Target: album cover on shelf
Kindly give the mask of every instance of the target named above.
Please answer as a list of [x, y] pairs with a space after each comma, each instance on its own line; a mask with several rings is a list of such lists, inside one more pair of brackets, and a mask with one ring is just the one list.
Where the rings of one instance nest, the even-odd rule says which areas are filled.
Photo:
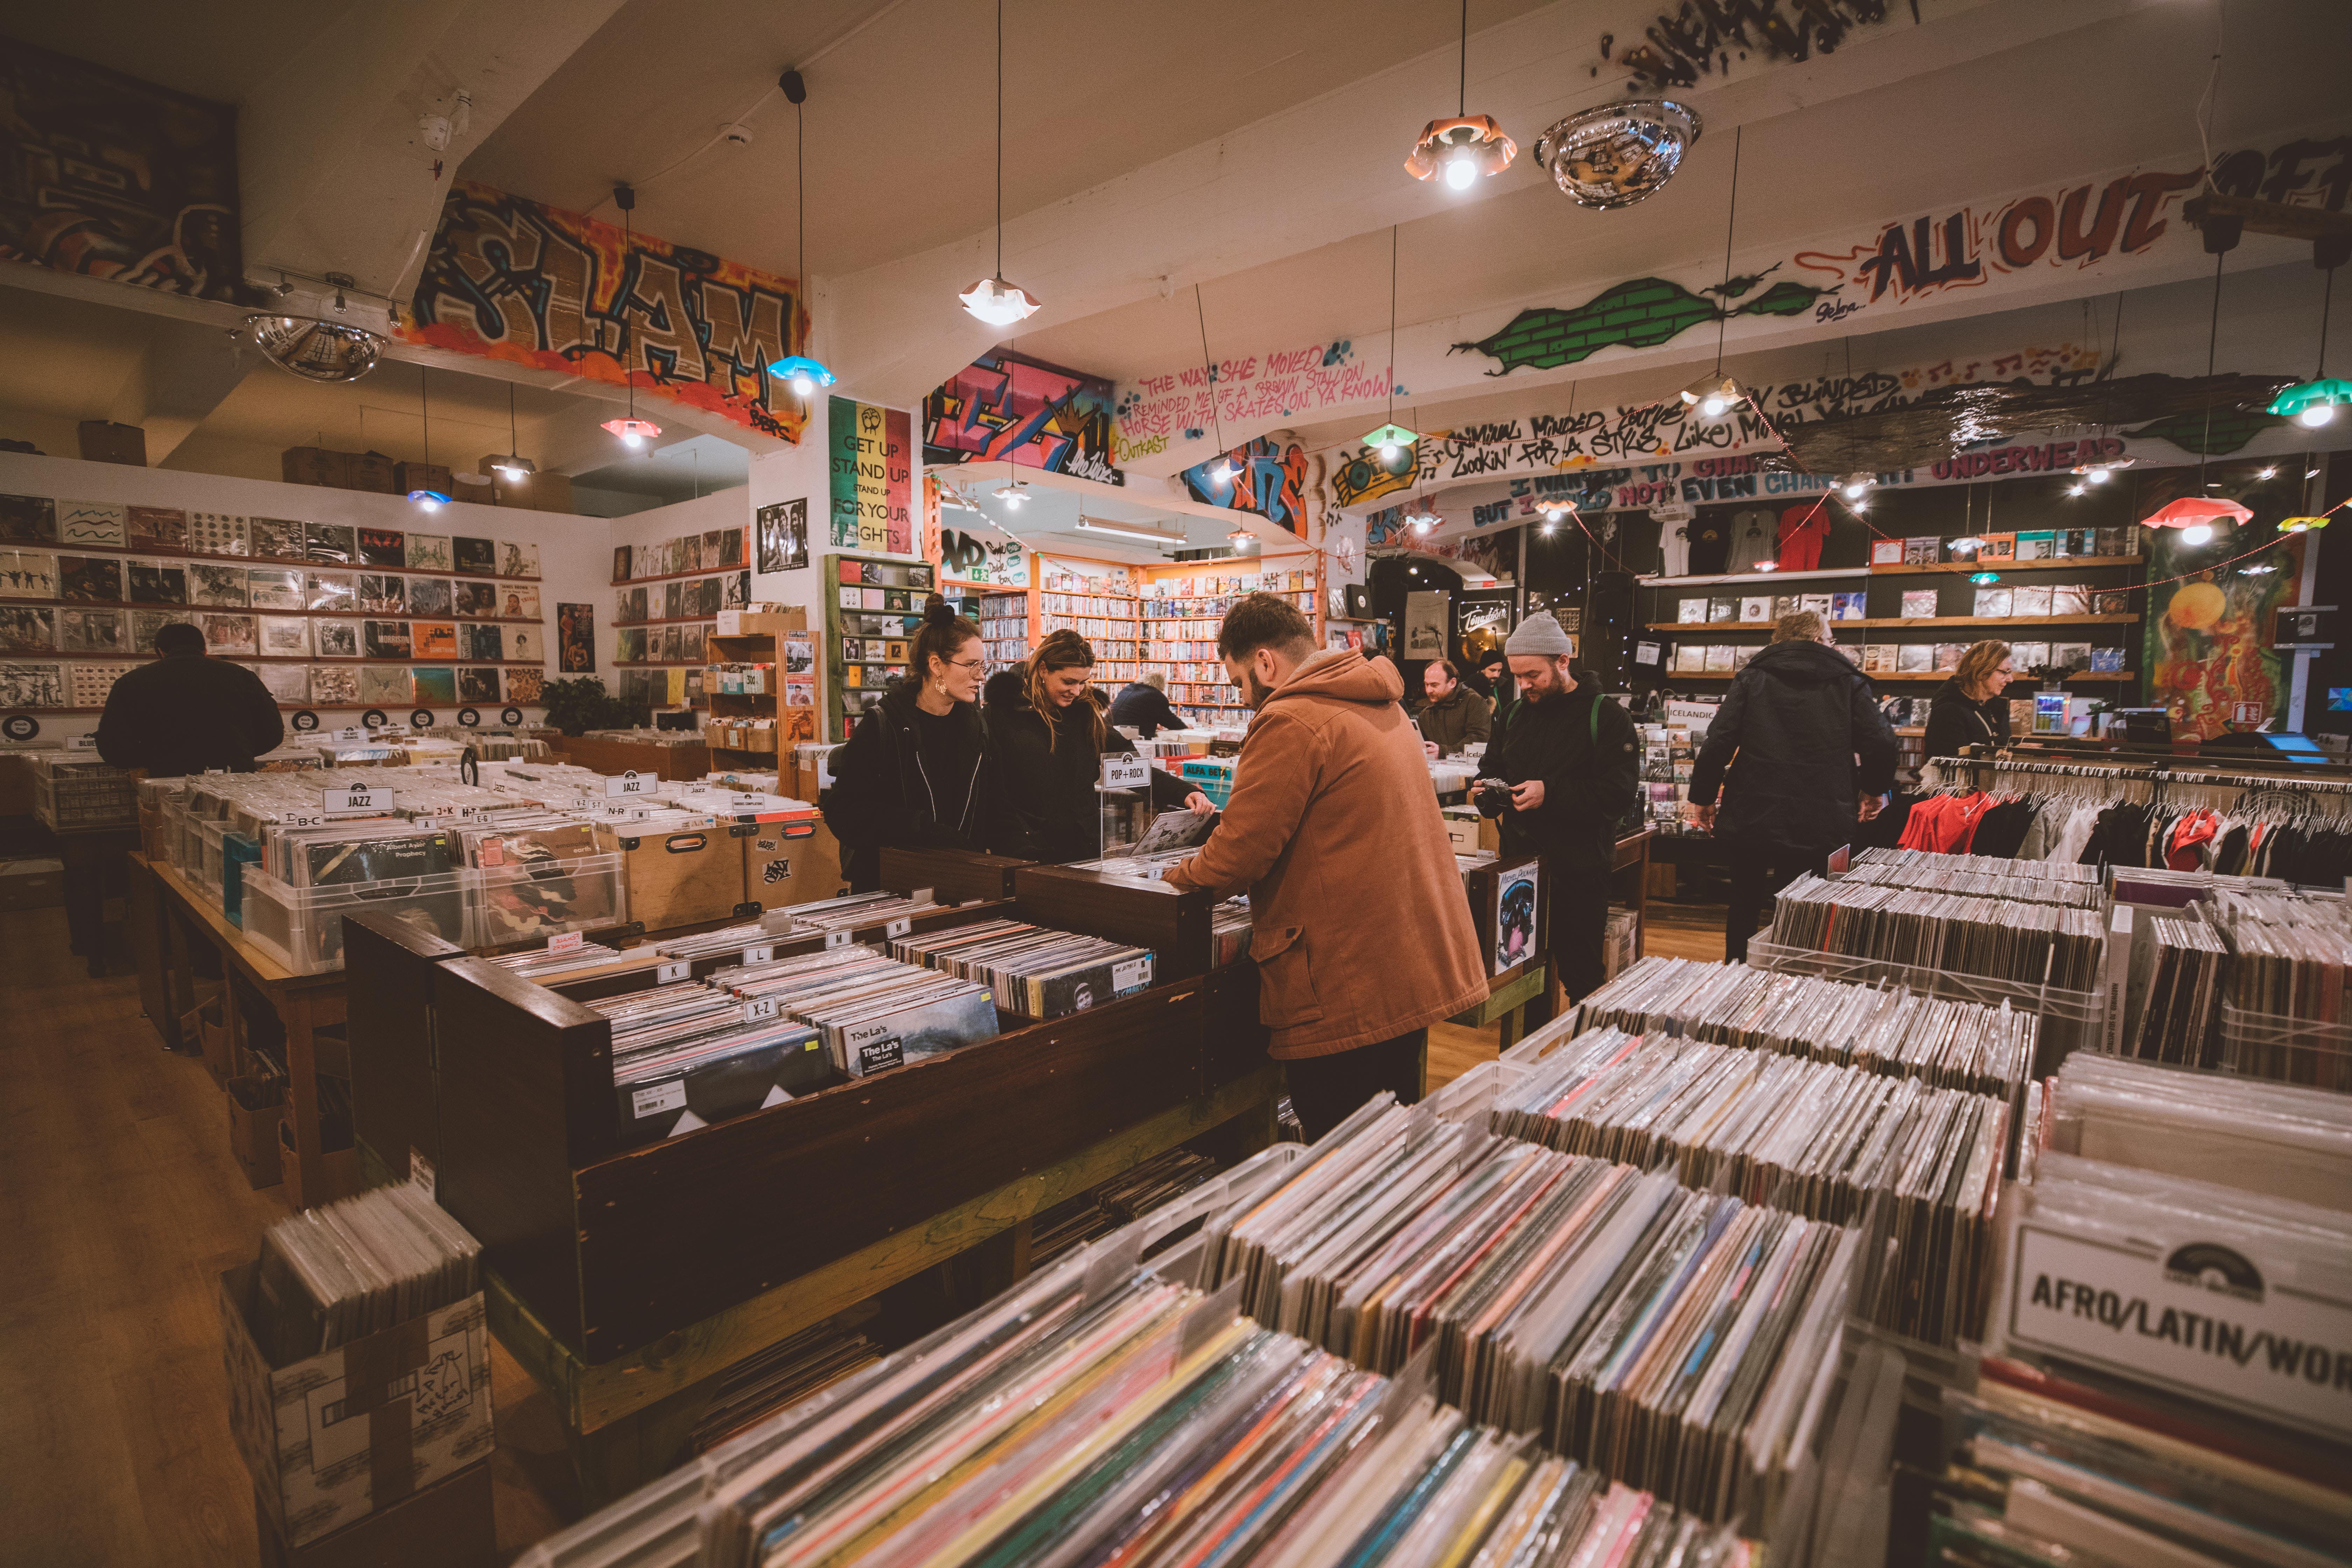
[[2102, 615], [2127, 615], [2131, 613], [2131, 597], [2129, 590], [2100, 590], [2095, 595], [2095, 613]]
[[344, 572], [313, 572], [308, 574], [309, 608], [315, 612], [340, 613], [356, 612], [360, 607], [357, 574]]
[[2095, 647], [2090, 649], [2090, 670], [2096, 673], [2119, 673], [2123, 671], [2125, 652], [2124, 648], [2109, 647]]
[[1708, 600], [1701, 597], [1685, 597], [1678, 600], [1676, 619], [1678, 624], [1705, 624], [1708, 617]]
[[80, 603], [116, 604], [127, 602], [121, 562], [116, 557], [87, 555], [58, 555], [57, 561], [56, 597]]
[[[507, 659], [510, 661], [541, 662], [544, 658], [544, 647], [540, 627], [517, 626], [503, 628], [506, 632]], [[698, 630], [695, 637], [691, 657], [700, 658], [703, 649]]]
[[[65, 706], [65, 688], [60, 665], [12, 662], [0, 662], [0, 709], [58, 708]], [[5, 612], [0, 610], [0, 628], [5, 628]]]
[[457, 700], [467, 703], [496, 703], [501, 701], [499, 670], [494, 667], [464, 667], [457, 669]]
[[2086, 584], [2064, 584], [2052, 586], [2052, 615], [2085, 617], [2095, 613], [2096, 595]]
[[131, 648], [135, 653], [143, 654], [152, 651], [155, 638], [164, 626], [187, 621], [183, 612], [163, 610], [133, 609], [131, 613]]
[[351, 620], [320, 619], [313, 622], [313, 637], [316, 657], [323, 658], [355, 658], [360, 657], [359, 623]]
[[62, 596], [59, 592], [59, 562], [72, 557], [60, 558], [47, 552], [0, 548], [0, 597], [28, 599], [49, 599]]
[[[123, 504], [59, 499], [55, 503], [56, 542], [70, 547], [127, 549], [127, 509]], [[9, 498], [0, 497], [0, 539], [7, 538], [4, 510]]]
[[365, 658], [372, 659], [405, 659], [413, 656], [410, 626], [406, 621], [372, 619], [362, 622], [362, 644]]
[[1858, 620], [1866, 618], [1866, 594], [1859, 591], [1831, 595], [1832, 603], [1832, 618], [1838, 620]]
[[1873, 539], [1870, 547], [1870, 563], [1874, 565], [1888, 565], [1904, 563], [1906, 545], [1902, 539]]
[[380, 568], [400, 568], [405, 564], [404, 534], [398, 531], [362, 528], [357, 531], [359, 564]]
[[1904, 563], [1907, 564], [1933, 564], [1940, 562], [1942, 542], [1940, 536], [1912, 536], [1904, 540]]
[[530, 584], [505, 586], [499, 596], [499, 617], [506, 619], [539, 620], [541, 616], [541, 603], [538, 586]]
[[311, 622], [306, 617], [259, 616], [258, 652], [265, 657], [307, 658], [312, 656]]
[[301, 562], [308, 558], [307, 524], [299, 521], [255, 516], [248, 519], [248, 540], [251, 555], [257, 559]]
[[2053, 614], [2053, 591], [2049, 585], [2019, 585], [2012, 591], [2013, 615], [2024, 616], [2046, 616]]
[[310, 700], [310, 668], [304, 665], [268, 663], [260, 666], [257, 672], [266, 689], [278, 703], [299, 705]]
[[1793, 595], [1782, 595], [1772, 597], [1769, 619], [1776, 621], [1785, 616], [1799, 612], [1801, 603], [1801, 596]]
[[2014, 668], [2021, 673], [2046, 667], [2051, 663], [2051, 645], [2045, 642], [2011, 644], [2011, 662]]
[[413, 701], [413, 684], [410, 668], [404, 665], [363, 665], [359, 666], [359, 702], [368, 706], [406, 706]]
[[1901, 616], [1906, 619], [1921, 619], [1936, 617], [1938, 613], [1938, 590], [1931, 589], [1906, 590], [1901, 596]]
[[358, 666], [314, 665], [310, 668], [310, 700], [318, 705], [341, 707], [355, 705], [359, 700]]
[[495, 617], [498, 608], [498, 584], [491, 582], [459, 579], [453, 583], [453, 613], [459, 617], [484, 618]]
[[1769, 596], [1750, 595], [1742, 597], [1739, 605], [1739, 621], [1750, 623], [1764, 623], [1772, 620], [1773, 602]]
[[420, 705], [455, 703], [457, 700], [457, 671], [450, 666], [412, 666], [413, 700]]
[[1975, 590], [1972, 614], [1980, 618], [2007, 618], [2012, 615], [2013, 595], [2011, 589], [2000, 587], [1979, 587]]
[[134, 605], [186, 605], [188, 601], [187, 574], [184, 565], [175, 562], [134, 560], [128, 563], [130, 600]]
[[308, 607], [303, 572], [298, 568], [256, 566], [246, 569], [247, 602], [256, 610], [300, 610]]
[[457, 627], [454, 623], [415, 621], [411, 623], [412, 657], [419, 658], [458, 658]]
[[33, 545], [43, 544], [54, 545], [60, 542], [58, 507], [54, 498], [0, 494], [0, 544]]
[[507, 701], [515, 704], [537, 703], [542, 696], [545, 672], [541, 668], [509, 669], [503, 672]]
[[1933, 646], [1933, 670], [1946, 672], [1956, 670], [1969, 645], [1958, 643], [1937, 643]]
[[496, 625], [463, 624], [457, 628], [462, 658], [470, 659], [502, 660], [504, 656], [503, 628]]
[[1935, 648], [1933, 645], [1923, 643], [1906, 643], [1895, 645], [1896, 673], [1930, 673], [1935, 668]]
[[186, 567], [189, 595], [191, 604], [203, 606], [245, 608], [250, 605], [246, 567], [236, 565], [218, 565], [202, 562], [190, 562]]
[[308, 559], [314, 563], [355, 566], [360, 563], [356, 531], [351, 526], [314, 523], [306, 525]]
[[1734, 668], [1734, 649], [1728, 645], [1711, 645], [1706, 648], [1706, 669], [1707, 673], [1731, 673]]
[[499, 574], [503, 577], [522, 577], [536, 578], [541, 574], [539, 547], [535, 542], [505, 541], [500, 551]]
[[405, 579], [405, 612], [414, 617], [448, 617], [454, 614], [450, 578], [420, 576]]
[[189, 514], [189, 549], [199, 553], [244, 557], [249, 553], [248, 519], [242, 515], [195, 511]]
[[675, 620], [682, 618], [688, 613], [685, 607], [686, 584], [676, 580], [662, 585], [663, 608], [658, 619]]
[[1719, 595], [1711, 597], [1708, 601], [1708, 624], [1730, 623], [1737, 621], [1739, 616], [1740, 601], [1737, 596]]
[[127, 664], [101, 664], [81, 663], [67, 667], [66, 707], [102, 709], [107, 701], [113, 685], [134, 666]]
[[498, 550], [495, 542], [489, 539], [453, 536], [451, 540], [452, 571], [461, 574], [491, 577], [499, 575]]
[[372, 614], [392, 616], [403, 615], [406, 609], [405, 578], [400, 576], [376, 574], [361, 574], [357, 579], [357, 593], [360, 608]]
[[128, 547], [132, 550], [156, 550], [184, 552], [189, 547], [187, 513], [178, 509], [140, 506], [127, 508], [128, 528]]
[[116, 609], [95, 609], [67, 607], [57, 612], [60, 651], [68, 654], [120, 657], [132, 651], [128, 645], [127, 612]]
[[406, 534], [404, 559], [400, 562], [387, 564], [402, 564], [410, 570], [446, 573], [452, 569], [450, 542], [448, 536], [436, 536], [411, 532]]
[[257, 619], [251, 615], [207, 614], [197, 617], [206, 643], [207, 652], [215, 657], [239, 658], [255, 657], [257, 651]]
[[2088, 669], [2091, 661], [2092, 648], [2088, 643], [2053, 643], [2052, 661], [2054, 665], [2063, 666], [2078, 670]]

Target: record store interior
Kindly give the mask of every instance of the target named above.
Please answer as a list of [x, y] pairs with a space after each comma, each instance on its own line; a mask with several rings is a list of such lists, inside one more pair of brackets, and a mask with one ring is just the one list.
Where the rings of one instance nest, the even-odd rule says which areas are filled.
[[2352, 30], [2340, 0], [99, 0], [0, 9], [0, 1568], [2352, 1568]]

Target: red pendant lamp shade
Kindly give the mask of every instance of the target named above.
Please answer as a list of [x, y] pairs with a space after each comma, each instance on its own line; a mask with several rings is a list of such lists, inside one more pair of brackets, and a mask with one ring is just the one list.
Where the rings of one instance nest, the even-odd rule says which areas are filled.
[[2154, 513], [2141, 520], [2143, 526], [2184, 529], [2202, 524], [2209, 525], [2220, 522], [2243, 523], [2253, 516], [2249, 509], [2238, 503], [2225, 500], [2200, 498], [2183, 498], [2170, 502]]

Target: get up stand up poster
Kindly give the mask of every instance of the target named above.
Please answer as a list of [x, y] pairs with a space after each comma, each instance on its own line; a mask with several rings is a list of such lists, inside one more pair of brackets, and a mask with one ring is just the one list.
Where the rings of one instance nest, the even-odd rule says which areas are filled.
[[906, 554], [919, 552], [912, 498], [913, 451], [911, 420], [908, 413], [837, 398], [829, 399], [830, 500], [830, 538], [834, 549]]

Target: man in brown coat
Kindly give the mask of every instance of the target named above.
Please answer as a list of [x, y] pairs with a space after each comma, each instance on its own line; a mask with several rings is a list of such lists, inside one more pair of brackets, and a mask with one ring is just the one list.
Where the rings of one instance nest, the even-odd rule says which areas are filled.
[[1198, 854], [1166, 874], [1171, 886], [1250, 894], [1263, 1021], [1271, 1030], [1270, 1055], [1285, 1062], [1293, 1107], [1309, 1140], [1320, 1137], [1380, 1089], [1393, 1089], [1403, 1102], [1417, 1100], [1428, 1025], [1482, 1004], [1489, 989], [1469, 910], [1430, 782], [1419, 733], [1400, 705], [1403, 681], [1389, 660], [1353, 650], [1316, 651], [1310, 623], [1288, 600], [1265, 594], [1246, 595], [1223, 617], [1217, 647], [1230, 676], [1255, 710], [1221, 824]]

